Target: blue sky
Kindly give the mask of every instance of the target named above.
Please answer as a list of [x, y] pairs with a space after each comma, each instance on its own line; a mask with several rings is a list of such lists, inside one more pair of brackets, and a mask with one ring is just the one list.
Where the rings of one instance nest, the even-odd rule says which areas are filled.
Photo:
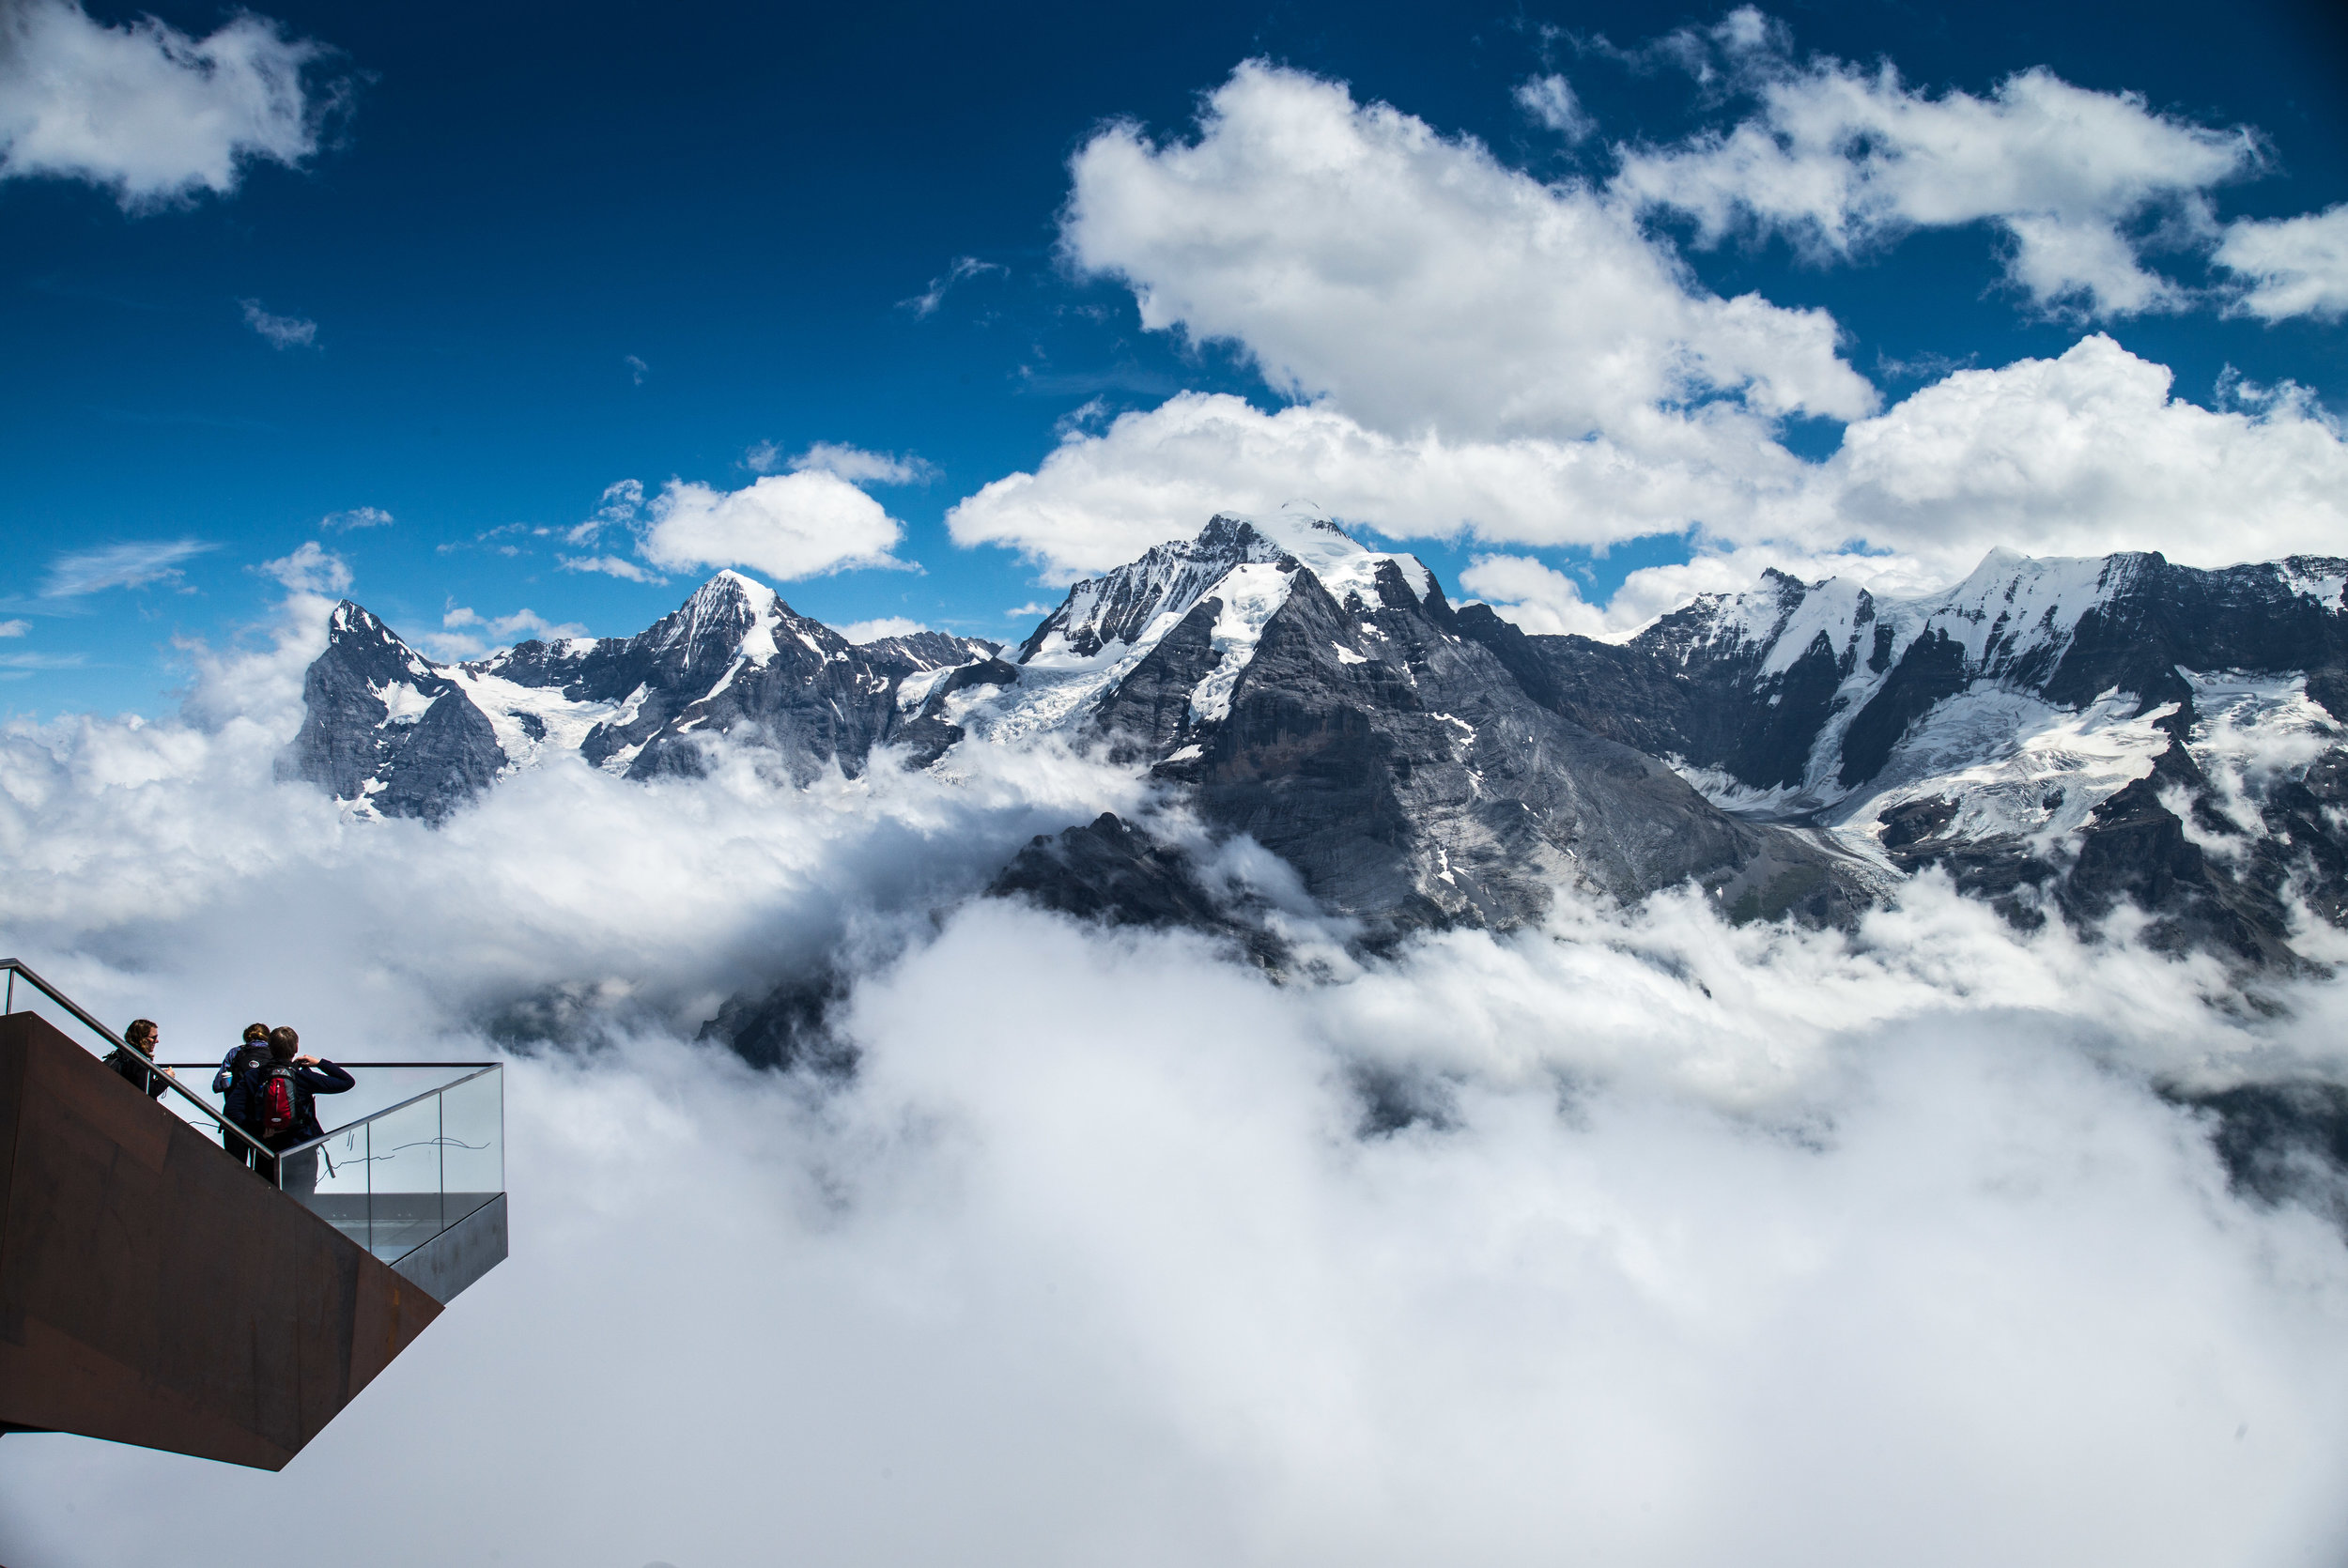
[[[1249, 6], [797, 9], [264, 6], [259, 19], [166, 3], [144, 34], [130, 10], [40, 1], [8, 8], [19, 58], [111, 61], [86, 84], [1, 69], [5, 500], [12, 569], [0, 618], [0, 711], [164, 711], [191, 648], [258, 636], [293, 560], [446, 653], [556, 625], [633, 633], [723, 563], [769, 576], [798, 609], [838, 623], [897, 617], [979, 635], [1018, 636], [1028, 606], [1209, 504], [1294, 497], [1395, 537], [1538, 629], [1599, 630], [1778, 561], [1822, 572], [1873, 561], [1902, 582], [1959, 570], [1988, 541], [2050, 553], [2136, 545], [2257, 559], [2337, 539], [2348, 269], [2315, 222], [2348, 200], [2348, 40], [2330, 8], [1874, 4], [1768, 8]], [[1602, 316], [1624, 314], [1633, 359], [1730, 366], [1609, 401]], [[1462, 256], [1511, 254], [1522, 218], [1525, 255], [1429, 276], [1413, 237], [1457, 221]], [[1358, 136], [1368, 176], [1339, 190], [1298, 161], [1335, 133]], [[1507, 491], [1603, 447], [1621, 487]], [[1326, 413], [1327, 428], [1239, 423], [1186, 392]], [[208, 100], [241, 61], [297, 95], [276, 111]], [[1583, 297], [1587, 255], [1653, 272], [1620, 298]], [[2203, 493], [2124, 456], [2136, 441], [2217, 477]], [[1603, 211], [1621, 215], [1600, 253], [1537, 235]], [[2019, 480], [1922, 496], [1933, 463]], [[224, 113], [250, 116], [209, 164], [195, 149]], [[1768, 316], [1752, 343], [1719, 304], [1750, 296]], [[1517, 361], [1509, 322], [1530, 298], [1549, 302]], [[576, 536], [630, 479], [645, 501]], [[174, 49], [218, 40], [208, 75], [172, 65]], [[1831, 147], [1804, 150], [1800, 128], [1840, 114]], [[1023, 472], [1040, 483], [978, 506], [981, 487]], [[2144, 367], [2167, 367], [2182, 409], [2147, 392]], [[2059, 425], [2066, 453], [2020, 450]], [[1859, 193], [1820, 207], [1822, 174]]]

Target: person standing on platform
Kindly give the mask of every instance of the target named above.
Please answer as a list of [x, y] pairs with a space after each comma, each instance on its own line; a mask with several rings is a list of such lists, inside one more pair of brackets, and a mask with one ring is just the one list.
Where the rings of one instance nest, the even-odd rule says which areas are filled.
[[[257, 1022], [246, 1025], [239, 1043], [224, 1056], [211, 1084], [213, 1094], [224, 1096], [224, 1104], [239, 1081], [271, 1059], [270, 1045], [270, 1026]], [[254, 1150], [232, 1131], [222, 1130], [223, 1147], [249, 1164]], [[223, 1112], [233, 1125], [243, 1127], [234, 1115]]]
[[[299, 1035], [292, 1027], [280, 1025], [270, 1033], [270, 1060], [246, 1081], [253, 1085], [264, 1130], [262, 1142], [273, 1151], [284, 1151], [324, 1134], [315, 1111], [315, 1095], [343, 1093], [356, 1086], [348, 1071], [318, 1056], [299, 1053]], [[310, 1149], [281, 1161], [277, 1184], [287, 1192], [306, 1196], [316, 1190], [317, 1150]], [[289, 1109], [291, 1125], [275, 1126]]]
[[159, 1099], [164, 1091], [166, 1078], [177, 1078], [169, 1069], [154, 1068], [153, 1057], [161, 1037], [158, 1026], [151, 1019], [134, 1019], [126, 1029], [122, 1044], [103, 1059], [105, 1064], [152, 1099]]

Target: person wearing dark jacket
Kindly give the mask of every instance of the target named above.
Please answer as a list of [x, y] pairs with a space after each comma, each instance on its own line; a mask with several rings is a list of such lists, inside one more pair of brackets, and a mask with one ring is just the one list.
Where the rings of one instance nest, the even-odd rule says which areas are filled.
[[[229, 1095], [239, 1080], [256, 1068], [270, 1060], [270, 1026], [258, 1022], [246, 1025], [239, 1044], [225, 1054], [211, 1084], [212, 1093], [225, 1097]], [[222, 1133], [224, 1148], [248, 1162], [253, 1150], [235, 1132], [224, 1130]], [[258, 1137], [257, 1129], [248, 1127], [226, 1111], [227, 1120]]]
[[[255, 1133], [270, 1150], [285, 1150], [323, 1134], [314, 1106], [315, 1095], [341, 1093], [355, 1087], [355, 1081], [347, 1070], [317, 1056], [299, 1053], [299, 1035], [291, 1027], [280, 1026], [270, 1034], [270, 1060], [239, 1078], [229, 1089], [226, 1114], [231, 1120]], [[262, 1098], [268, 1079], [282, 1070], [290, 1080], [296, 1096], [295, 1115], [291, 1126], [273, 1134], [261, 1134]], [[316, 1191], [317, 1151], [313, 1149], [270, 1165], [283, 1164], [282, 1177], [274, 1167], [261, 1172], [290, 1194], [306, 1195]]]
[[151, 1099], [158, 1099], [164, 1091], [166, 1077], [177, 1077], [167, 1068], [155, 1068], [152, 1058], [160, 1038], [158, 1026], [150, 1020], [142, 1018], [131, 1021], [122, 1038], [126, 1042], [104, 1058], [104, 1064]]

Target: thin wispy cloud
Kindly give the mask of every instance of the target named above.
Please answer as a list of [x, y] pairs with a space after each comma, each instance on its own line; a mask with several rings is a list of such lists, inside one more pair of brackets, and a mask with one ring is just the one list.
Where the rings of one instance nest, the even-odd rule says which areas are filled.
[[924, 318], [934, 314], [955, 286], [969, 280], [992, 274], [1008, 275], [1009, 269], [1001, 265], [983, 261], [974, 256], [965, 255], [954, 259], [946, 272], [933, 279], [922, 293], [898, 301], [898, 307], [910, 310], [917, 317]]
[[631, 373], [632, 384], [640, 385], [643, 383], [649, 368], [645, 361], [632, 353], [622, 357], [622, 362], [628, 367]]
[[28, 634], [30, 629], [30, 623], [22, 619], [0, 621], [0, 638], [9, 638], [23, 637]]
[[317, 346], [317, 324], [313, 320], [298, 316], [274, 314], [268, 311], [257, 299], [243, 299], [239, 303], [247, 325], [277, 349]]
[[853, 484], [878, 484], [893, 485], [926, 484], [938, 476], [937, 467], [916, 455], [872, 452], [842, 443], [818, 442], [789, 460], [793, 471], [826, 473]]
[[111, 590], [174, 583], [182, 579], [182, 563], [219, 547], [210, 542], [183, 538], [178, 540], [131, 542], [61, 555], [53, 561], [39, 593], [45, 598], [73, 598]]
[[560, 569], [567, 572], [602, 575], [640, 583], [654, 584], [667, 582], [666, 577], [624, 558], [612, 555], [579, 557], [559, 555], [557, 559]]
[[328, 531], [345, 531], [392, 526], [394, 521], [394, 515], [386, 510], [372, 506], [362, 506], [331, 514], [321, 519], [319, 526]]

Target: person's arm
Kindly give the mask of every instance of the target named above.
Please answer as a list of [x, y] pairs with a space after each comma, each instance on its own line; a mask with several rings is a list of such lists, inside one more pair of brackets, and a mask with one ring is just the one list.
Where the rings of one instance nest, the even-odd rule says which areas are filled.
[[320, 1058], [312, 1058], [294, 1068], [301, 1082], [314, 1092], [329, 1094], [344, 1092], [355, 1087], [355, 1080], [348, 1070], [337, 1065]]
[[212, 1093], [224, 1095], [231, 1087], [235, 1080], [232, 1069], [235, 1059], [244, 1048], [241, 1041], [224, 1054], [211, 1085]]

